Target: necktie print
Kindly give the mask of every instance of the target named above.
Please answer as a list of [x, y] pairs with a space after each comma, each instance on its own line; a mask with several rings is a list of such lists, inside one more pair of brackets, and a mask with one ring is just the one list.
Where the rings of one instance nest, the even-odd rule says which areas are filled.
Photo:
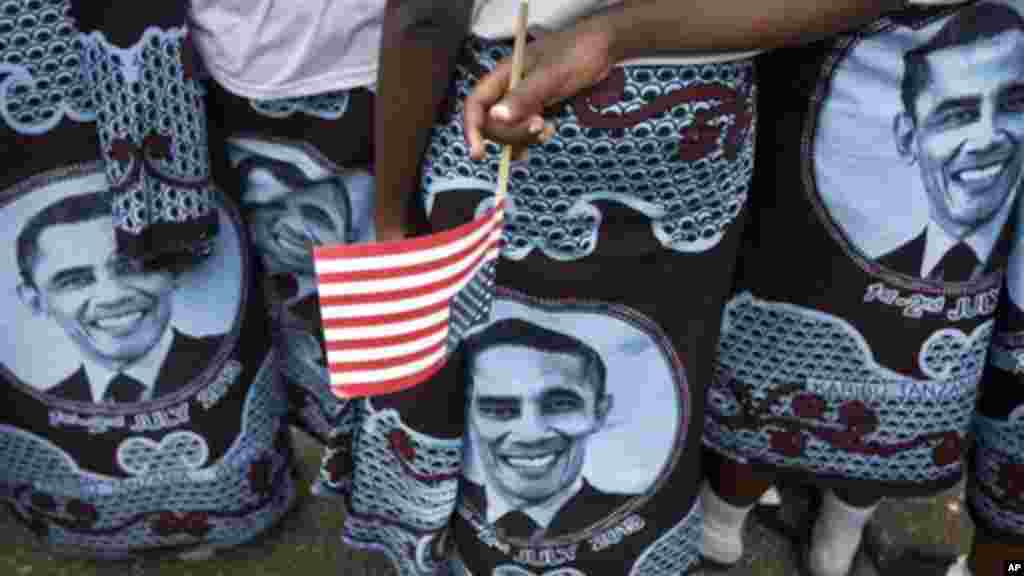
[[936, 268], [936, 277], [948, 282], [965, 282], [970, 280], [973, 273], [979, 263], [978, 259], [973, 250], [965, 243], [959, 242], [950, 249], [943, 257]]
[[522, 511], [515, 510], [507, 513], [496, 521], [495, 525], [506, 538], [513, 538], [525, 540], [531, 540], [540, 535], [543, 531], [539, 524]]
[[104, 402], [113, 403], [129, 403], [138, 402], [141, 398], [146, 389], [141, 382], [123, 373], [118, 373], [109, 383], [103, 398]]

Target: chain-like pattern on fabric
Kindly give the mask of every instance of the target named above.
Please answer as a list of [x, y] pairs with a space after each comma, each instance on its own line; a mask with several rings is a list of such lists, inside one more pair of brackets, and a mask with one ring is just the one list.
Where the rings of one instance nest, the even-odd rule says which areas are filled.
[[183, 228], [184, 235], [168, 235], [165, 242], [125, 247], [128, 252], [151, 252], [155, 250], [185, 248], [208, 239], [215, 214], [213, 207], [203, 89], [187, 65], [192, 58], [185, 28], [165, 30], [148, 28], [137, 43], [127, 48], [113, 47], [99, 31], [84, 36], [85, 72], [87, 83], [97, 102], [97, 126], [107, 174], [114, 191], [114, 219], [116, 228], [130, 238], [139, 236], [150, 227], [162, 224], [198, 224], [207, 228]]
[[328, 120], [336, 120], [341, 118], [348, 109], [350, 93], [347, 89], [308, 96], [267, 100], [250, 100], [251, 107], [260, 114], [277, 119], [287, 118], [297, 113]]
[[[247, 541], [277, 521], [290, 506], [295, 494], [289, 451], [277, 452], [276, 445], [284, 418], [283, 409], [287, 400], [277, 377], [272, 354], [267, 357], [248, 392], [242, 414], [241, 429], [225, 456], [208, 466], [196, 465], [202, 455], [196, 444], [206, 442], [189, 431], [174, 431], [158, 444], [163, 455], [138, 466], [138, 477], [123, 479], [104, 476], [82, 470], [70, 455], [46, 439], [23, 430], [0, 424], [0, 450], [8, 463], [0, 472], [0, 494], [13, 502], [17, 513], [48, 538], [49, 543], [61, 551], [116, 556], [147, 548], [205, 543], [227, 546]], [[121, 447], [131, 453], [125, 461], [139, 464], [140, 439], [128, 438]]]
[[455, 350], [463, 338], [471, 329], [484, 323], [489, 319], [493, 303], [495, 291], [496, 263], [492, 262], [484, 265], [466, 286], [454, 296], [451, 302], [450, 309], [448, 340], [448, 350]]
[[699, 546], [702, 537], [703, 519], [699, 499], [685, 517], [642, 552], [635, 562], [630, 572], [630, 576], [673, 576], [685, 573], [700, 561]]
[[[992, 527], [1024, 536], [1024, 420], [1017, 415], [1016, 410], [1005, 420], [985, 417], [979, 414], [974, 422], [975, 449], [973, 455], [973, 472], [967, 494], [975, 514], [979, 514]], [[1017, 376], [1024, 366], [1024, 333], [997, 333], [993, 339], [988, 361], [992, 368]]]
[[89, 122], [95, 119], [96, 105], [82, 75], [81, 40], [69, 14], [70, 0], [8, 0], [0, 3], [0, 114], [10, 129], [23, 134], [36, 135], [43, 134], [56, 127], [65, 117], [78, 122]]
[[361, 416], [364, 412], [360, 405], [360, 401], [348, 401], [341, 405], [342, 409], [335, 424], [328, 432], [327, 441], [321, 461], [318, 477], [312, 488], [315, 494], [322, 496], [345, 496], [351, 493], [352, 477], [354, 466], [352, 449], [356, 430]]
[[719, 356], [714, 381], [708, 392], [708, 409], [705, 419], [705, 443], [740, 460], [749, 459], [860, 479], [926, 483], [960, 474], [962, 446], [973, 415], [979, 381], [993, 329], [993, 320], [981, 324], [969, 335], [954, 329], [939, 330], [923, 344], [918, 359], [921, 371], [932, 379], [921, 380], [902, 375], [877, 364], [864, 338], [854, 327], [834, 316], [793, 305], [762, 301], [745, 292], [729, 302], [724, 313]]
[[389, 556], [401, 576], [433, 574], [437, 567], [434, 561], [413, 555], [422, 539], [439, 537], [447, 525], [455, 506], [462, 455], [462, 439], [438, 439], [415, 431], [404, 425], [397, 412], [390, 410], [374, 412], [368, 402], [363, 405], [366, 411], [360, 420], [354, 443], [355, 467], [349, 513], [344, 528], [344, 540], [355, 546], [382, 550]]
[[968, 497], [975, 512], [981, 514], [990, 526], [1016, 534], [1024, 535], [1024, 420], [1018, 419], [1010, 421], [992, 419], [978, 416], [975, 423], [976, 445], [974, 456], [975, 472], [968, 489]]
[[[624, 204], [650, 217], [654, 236], [664, 247], [681, 252], [701, 252], [716, 246], [747, 200], [753, 164], [754, 102], [753, 66], [749, 61], [702, 65], [632, 65], [616, 68], [608, 87], [600, 86], [563, 107], [555, 119], [559, 131], [549, 143], [531, 149], [529, 160], [511, 167], [503, 256], [518, 261], [537, 248], [554, 261], [573, 261], [594, 252], [603, 216], [594, 201], [603, 200]], [[449, 122], [435, 127], [425, 156], [422, 180], [426, 207], [430, 210], [438, 193], [463, 189], [494, 190], [500, 150], [494, 143], [487, 143], [489, 160], [480, 164], [469, 159], [463, 131], [463, 102], [481, 75], [511, 53], [511, 46], [473, 39], [468, 46], [479, 67], [459, 65], [455, 89], [455, 104]]]

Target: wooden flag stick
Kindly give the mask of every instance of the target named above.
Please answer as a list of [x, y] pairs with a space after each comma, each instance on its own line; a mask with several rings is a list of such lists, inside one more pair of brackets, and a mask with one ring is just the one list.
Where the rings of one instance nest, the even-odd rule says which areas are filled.
[[[524, 55], [528, 22], [529, 0], [521, 0], [518, 16], [513, 56], [513, 65], [509, 83], [509, 90], [514, 89], [520, 81], [522, 75]], [[504, 200], [507, 190], [512, 154], [512, 145], [505, 145], [503, 149], [499, 169], [498, 185], [496, 193], [496, 205], [500, 205]]]

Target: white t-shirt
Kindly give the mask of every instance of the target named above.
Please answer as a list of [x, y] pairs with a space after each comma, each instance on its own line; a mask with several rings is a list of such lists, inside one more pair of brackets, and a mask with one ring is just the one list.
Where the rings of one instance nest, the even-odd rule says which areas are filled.
[[372, 86], [376, 81], [379, 49], [385, 0], [191, 0], [191, 25], [193, 39], [210, 73], [225, 89], [244, 97], [266, 99], [302, 96], [363, 86]]
[[[375, 84], [383, 13], [386, 0], [191, 0], [192, 35], [209, 71], [223, 87], [241, 96], [259, 99], [294, 97]], [[563, 29], [585, 16], [623, 0], [533, 0], [530, 5], [530, 28], [535, 34]], [[478, 36], [493, 39], [513, 37], [520, 0], [475, 0], [471, 29]], [[643, 61], [667, 60], [690, 63], [733, 60], [750, 57], [757, 52], [737, 52], [648, 59]], [[922, 4], [954, 3], [956, 0], [916, 0]]]
[[[621, 3], [623, 0], [532, 0], [529, 5], [529, 29], [537, 31], [555, 31], [568, 27], [581, 18], [606, 7]], [[471, 30], [475, 35], [489, 39], [512, 38], [515, 34], [520, 4], [520, 0], [475, 0], [473, 10]]]

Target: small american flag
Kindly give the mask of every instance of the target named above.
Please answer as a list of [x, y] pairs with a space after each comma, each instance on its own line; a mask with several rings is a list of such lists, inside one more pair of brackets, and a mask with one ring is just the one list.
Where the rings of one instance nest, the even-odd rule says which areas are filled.
[[[494, 207], [473, 221], [453, 229], [425, 237], [386, 243], [315, 247], [314, 256], [331, 387], [336, 396], [349, 398], [389, 394], [423, 383], [442, 368], [464, 332], [486, 319], [493, 296], [496, 261], [499, 257], [502, 227], [512, 152], [508, 144], [502, 150]], [[510, 85], [514, 89], [522, 74], [528, 16], [528, 0], [520, 0]]]
[[501, 202], [477, 219], [453, 229], [424, 237], [385, 243], [316, 247], [314, 255], [331, 387], [335, 395], [346, 398], [388, 394], [412, 387], [428, 379], [442, 367], [464, 331], [479, 322], [489, 310], [505, 205]]

